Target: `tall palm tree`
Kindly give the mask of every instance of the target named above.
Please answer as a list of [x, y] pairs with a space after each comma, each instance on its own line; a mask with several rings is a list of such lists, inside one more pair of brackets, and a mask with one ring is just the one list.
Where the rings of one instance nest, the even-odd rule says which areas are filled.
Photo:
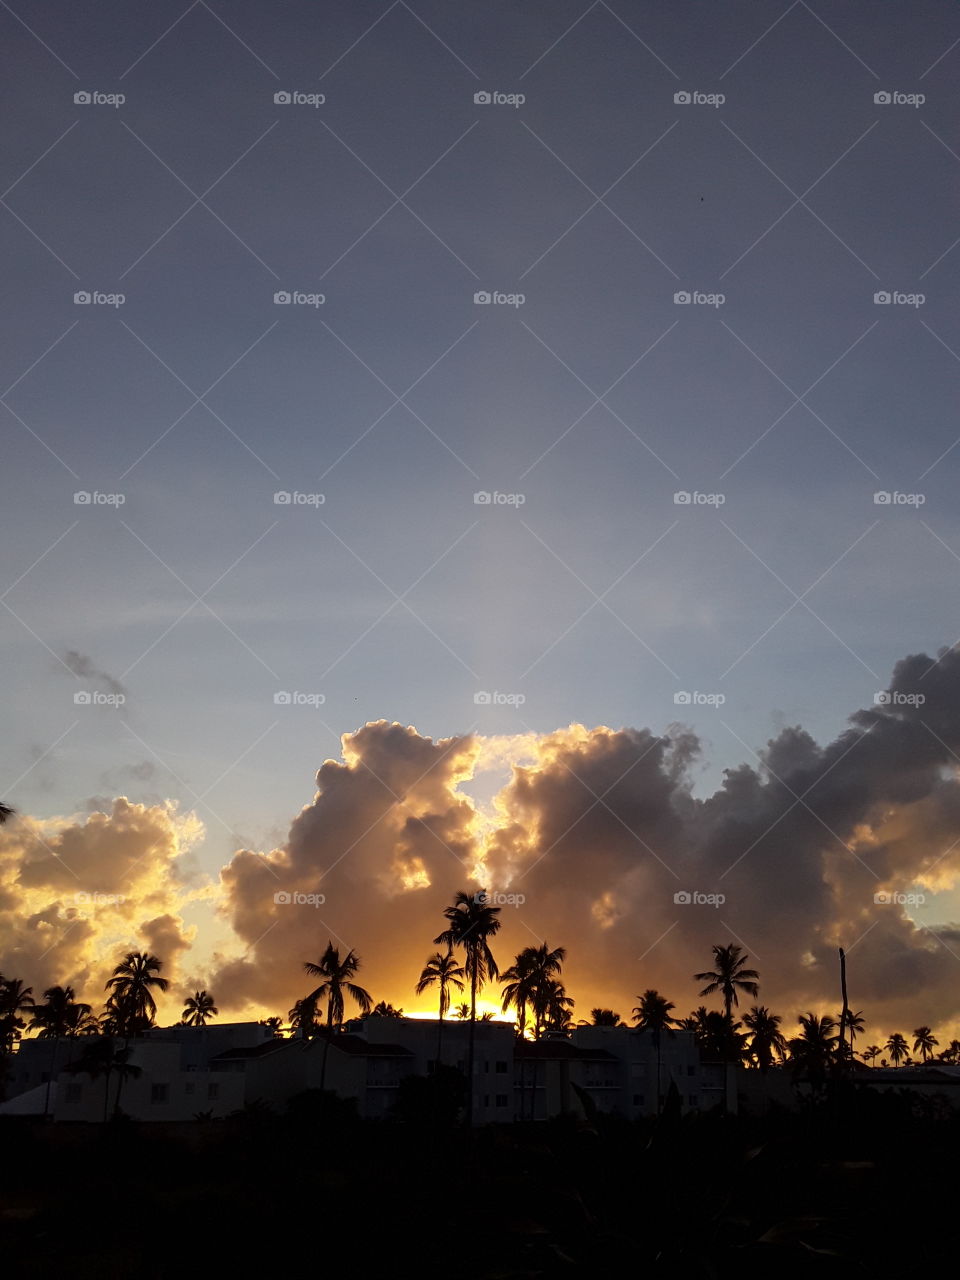
[[564, 984], [557, 978], [545, 979], [543, 995], [545, 1016], [544, 1021], [544, 1030], [565, 1033], [569, 1031], [572, 1025], [572, 1016], [571, 1011], [575, 1005], [575, 1000], [568, 996]]
[[464, 989], [465, 970], [458, 964], [450, 949], [445, 953], [439, 951], [428, 957], [416, 985], [416, 994], [421, 995], [432, 985], [437, 984], [439, 989], [439, 1009], [436, 1066], [435, 1071], [439, 1073], [439, 1068], [442, 1062], [442, 1041], [444, 1020], [449, 1010], [450, 1002], [450, 988], [454, 987], [461, 993]]
[[882, 1052], [881, 1047], [876, 1045], [870, 1045], [862, 1052], [861, 1056], [865, 1062], [872, 1063]]
[[20, 1039], [20, 1034], [26, 1024], [20, 1015], [33, 1010], [34, 1002], [32, 988], [24, 986], [23, 981], [17, 978], [6, 979], [0, 974], [0, 1053], [8, 1053], [12, 1051], [13, 1044]]
[[463, 949], [465, 975], [470, 984], [470, 1025], [468, 1059], [469, 1065], [467, 1123], [473, 1123], [473, 1104], [475, 1053], [476, 1004], [477, 994], [487, 979], [496, 980], [499, 976], [499, 971], [488, 941], [500, 930], [499, 908], [487, 905], [488, 897], [485, 889], [473, 895], [462, 891], [456, 893], [453, 904], [443, 911], [449, 927], [434, 939], [436, 945], [445, 945], [450, 951], [457, 947]]
[[759, 994], [758, 971], [746, 967], [747, 956], [738, 944], [713, 945], [715, 969], [695, 974], [694, 980], [708, 984], [698, 993], [704, 997], [720, 991], [724, 1001], [724, 1010], [728, 1019], [732, 1017], [732, 1007], [739, 1005], [738, 993], [743, 992], [754, 997]]
[[91, 1005], [75, 1001], [74, 988], [55, 985], [45, 990], [43, 1003], [34, 1006], [28, 1029], [38, 1030], [38, 1039], [53, 1039], [54, 1043], [46, 1085], [44, 1115], [48, 1115], [51, 1087], [55, 1077], [60, 1038], [79, 1035], [91, 1019]]
[[154, 955], [143, 952], [129, 952], [113, 971], [113, 975], [104, 986], [112, 992], [107, 1003], [116, 1012], [117, 1020], [126, 1038], [152, 1025], [156, 1014], [156, 1003], [152, 991], [165, 992], [169, 985], [168, 980], [158, 975], [164, 963]]
[[310, 1038], [316, 1034], [316, 1001], [309, 998], [304, 998], [297, 1001], [287, 1015], [289, 1020], [291, 1032], [301, 1031], [303, 1038]]
[[903, 1059], [907, 1058], [909, 1053], [909, 1047], [907, 1041], [901, 1033], [897, 1032], [892, 1034], [886, 1043], [885, 1047], [891, 1058], [895, 1067], [898, 1067]]
[[326, 1036], [322, 1063], [320, 1089], [324, 1090], [328, 1049], [333, 1030], [341, 1026], [344, 1018], [344, 997], [347, 993], [365, 1014], [369, 1013], [372, 1003], [372, 998], [369, 992], [352, 981], [360, 966], [360, 957], [352, 949], [341, 959], [339, 951], [330, 940], [327, 947], [318, 963], [305, 962], [304, 968], [310, 975], [324, 979], [320, 984], [307, 998], [314, 1002], [326, 996], [327, 1003]]
[[182, 1023], [189, 1026], [204, 1027], [208, 1019], [218, 1016], [219, 1010], [215, 1004], [214, 997], [205, 990], [199, 990], [185, 1000], [181, 1019]]
[[773, 1063], [774, 1055], [782, 1059], [786, 1051], [786, 1040], [780, 1029], [781, 1017], [772, 1013], [764, 1006], [754, 1005], [744, 1016], [743, 1020], [750, 1033], [750, 1054], [761, 1071], [766, 1071]]
[[913, 1031], [915, 1039], [913, 1049], [915, 1053], [919, 1051], [923, 1064], [934, 1056], [934, 1049], [939, 1044], [930, 1027], [923, 1025]]
[[661, 1104], [661, 1087], [662, 1035], [665, 1031], [672, 1037], [671, 1027], [677, 1022], [671, 1015], [675, 1005], [655, 989], [647, 989], [642, 996], [635, 997], [640, 1001], [633, 1011], [633, 1019], [637, 1025], [637, 1029], [651, 1032], [657, 1056], [657, 1114], [659, 1115]]

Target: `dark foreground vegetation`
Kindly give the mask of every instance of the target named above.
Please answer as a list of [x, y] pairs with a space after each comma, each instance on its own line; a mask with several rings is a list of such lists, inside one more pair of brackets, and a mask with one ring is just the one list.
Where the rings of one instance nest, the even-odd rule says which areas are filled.
[[8, 1120], [0, 1122], [0, 1255], [7, 1276], [166, 1280], [214, 1267], [217, 1276], [313, 1274], [330, 1266], [339, 1274], [363, 1277], [385, 1274], [508, 1280], [515, 1277], [685, 1277], [923, 1275], [949, 1258], [955, 1237], [956, 1159], [960, 1144], [960, 1117], [936, 1103], [842, 1087], [800, 1115], [777, 1112], [762, 1118], [670, 1114], [636, 1123], [605, 1116], [471, 1130], [430, 1120], [411, 1096], [409, 1118], [388, 1123], [359, 1122], [349, 1105], [319, 1091], [300, 1095], [281, 1116], [255, 1106], [226, 1121], [139, 1125], [123, 1118], [99, 1127]]

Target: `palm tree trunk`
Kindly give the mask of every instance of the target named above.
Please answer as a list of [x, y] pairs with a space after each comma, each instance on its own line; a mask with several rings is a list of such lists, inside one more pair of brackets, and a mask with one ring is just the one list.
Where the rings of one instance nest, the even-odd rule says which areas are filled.
[[327, 1061], [331, 1032], [332, 1008], [332, 997], [328, 1002], [327, 1022], [323, 1056], [322, 1059], [320, 1088], [322, 1092], [325, 1088], [325, 1084]]
[[54, 1046], [50, 1070], [48, 1078], [45, 1096], [44, 1119], [48, 1115], [51, 1087], [55, 1073], [55, 1067], [58, 1054], [59, 1040], [59, 1036], [54, 1036]]
[[477, 979], [476, 966], [473, 964], [471, 975], [471, 1013], [468, 1054], [468, 1100], [467, 1121], [468, 1127], [473, 1125], [474, 1098], [475, 1029], [476, 1021], [476, 995]]

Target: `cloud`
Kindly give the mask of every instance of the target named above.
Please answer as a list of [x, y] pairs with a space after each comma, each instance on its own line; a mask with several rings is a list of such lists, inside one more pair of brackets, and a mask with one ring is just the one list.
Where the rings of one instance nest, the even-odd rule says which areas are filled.
[[108, 673], [98, 668], [91, 658], [74, 650], [67, 650], [63, 660], [65, 664], [76, 676], [104, 686], [106, 692], [126, 697], [127, 692], [124, 685]]
[[[704, 799], [693, 794], [702, 749], [694, 733], [678, 724], [665, 731], [573, 725], [541, 736], [428, 738], [412, 727], [378, 720], [342, 737], [341, 757], [321, 764], [315, 797], [293, 818], [285, 839], [271, 850], [240, 849], [221, 870], [217, 886], [187, 882], [200, 824], [168, 805], [148, 807], [117, 799], [109, 813], [43, 824], [24, 820], [0, 832], [0, 925], [16, 944], [16, 967], [34, 982], [102, 983], [104, 960], [125, 946], [149, 946], [176, 969], [202, 972], [224, 1015], [287, 1011], [311, 986], [302, 964], [319, 956], [328, 941], [361, 954], [360, 981], [374, 996], [408, 1008], [431, 1007], [412, 990], [455, 890], [485, 887], [507, 895], [494, 950], [504, 968], [521, 947], [544, 940], [569, 949], [565, 975], [580, 1016], [599, 1003], [629, 1014], [636, 992], [658, 986], [685, 1012], [701, 1002], [692, 973], [709, 967], [712, 944], [738, 941], [761, 972], [763, 1002], [784, 1014], [788, 1031], [800, 1009], [836, 1010], [839, 1003], [837, 947], [846, 948], [852, 1005], [867, 1010], [869, 1035], [928, 1022], [945, 1031], [960, 1018], [960, 931], [956, 923], [920, 928], [906, 894], [950, 893], [960, 881], [960, 652], [945, 649], [936, 659], [916, 654], [896, 664], [886, 700], [854, 712], [845, 731], [823, 747], [800, 726], [784, 726], [752, 760], [726, 772], [721, 787]], [[123, 882], [130, 900], [83, 917], [64, 906], [78, 887], [108, 891]], [[492, 769], [509, 769], [506, 785], [485, 805], [468, 794], [473, 779]], [[180, 917], [186, 908], [213, 917], [194, 939]]]

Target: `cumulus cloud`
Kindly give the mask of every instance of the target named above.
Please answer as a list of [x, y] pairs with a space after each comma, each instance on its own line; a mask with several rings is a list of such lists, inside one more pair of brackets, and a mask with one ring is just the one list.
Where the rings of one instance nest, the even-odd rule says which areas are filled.
[[[823, 747], [800, 726], [784, 726], [754, 758], [726, 772], [720, 789], [703, 799], [693, 792], [701, 747], [691, 730], [570, 726], [542, 736], [429, 738], [408, 727], [379, 720], [343, 737], [341, 758], [321, 764], [314, 799], [293, 819], [286, 837], [274, 850], [238, 849], [213, 885], [188, 884], [185, 870], [200, 827], [171, 808], [116, 801], [110, 813], [50, 824], [21, 822], [0, 832], [0, 927], [18, 948], [16, 966], [37, 987], [55, 980], [97, 984], [113, 938], [154, 950], [185, 977], [202, 973], [224, 1016], [284, 1012], [311, 987], [302, 963], [317, 959], [329, 940], [362, 956], [361, 981], [377, 997], [407, 1008], [430, 1008], [412, 989], [455, 890], [485, 888], [506, 895], [494, 951], [504, 968], [521, 947], [544, 940], [569, 948], [565, 975], [580, 1016], [599, 1003], [629, 1015], [635, 993], [658, 986], [685, 1012], [700, 1002], [692, 973], [709, 967], [713, 943], [740, 942], [762, 974], [761, 1000], [792, 1020], [801, 1008], [838, 1008], [837, 947], [847, 949], [851, 1005], [866, 1010], [870, 1035], [927, 1022], [955, 1035], [960, 1009], [960, 928], [951, 923], [921, 928], [904, 894], [950, 892], [960, 880], [960, 652], [946, 649], [937, 659], [915, 654], [896, 664], [886, 700], [852, 714], [847, 730]], [[79, 887], [114, 892], [122, 879], [129, 900], [93, 916], [69, 916], [68, 902]], [[488, 804], [471, 798], [471, 783], [490, 769], [508, 770], [507, 781]], [[180, 915], [188, 904], [217, 917], [193, 947]]]

